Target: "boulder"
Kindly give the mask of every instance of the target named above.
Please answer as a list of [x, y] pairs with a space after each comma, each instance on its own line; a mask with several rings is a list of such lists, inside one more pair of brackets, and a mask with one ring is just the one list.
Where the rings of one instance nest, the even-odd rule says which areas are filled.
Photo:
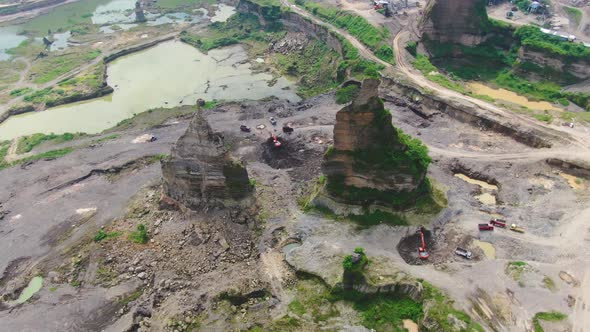
[[172, 149], [171, 156], [162, 161], [163, 185], [164, 196], [178, 202], [186, 207], [194, 210], [212, 207], [247, 207], [253, 203], [253, 187], [250, 183], [247, 171], [242, 163], [231, 158], [229, 153], [224, 145], [222, 135], [213, 131], [200, 112], [196, 112], [186, 132], [178, 141]]

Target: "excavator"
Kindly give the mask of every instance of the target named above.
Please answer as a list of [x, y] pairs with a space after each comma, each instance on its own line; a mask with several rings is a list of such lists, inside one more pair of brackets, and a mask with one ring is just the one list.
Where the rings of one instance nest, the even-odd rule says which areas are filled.
[[426, 248], [425, 238], [424, 234], [425, 230], [424, 227], [420, 227], [417, 232], [420, 234], [421, 240], [421, 248], [420, 246], [418, 250], [419, 254], [419, 257], [421, 260], [425, 260], [429, 258], [429, 254]]
[[282, 144], [278, 139], [278, 138], [274, 133], [270, 132], [271, 137], [273, 141], [273, 144], [275, 148], [279, 148], [283, 145]]

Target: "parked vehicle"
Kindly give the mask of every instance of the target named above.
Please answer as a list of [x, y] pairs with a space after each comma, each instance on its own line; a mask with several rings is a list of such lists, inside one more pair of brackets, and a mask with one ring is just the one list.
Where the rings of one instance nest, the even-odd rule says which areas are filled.
[[270, 117], [270, 118], [269, 120], [272, 125], [275, 126], [277, 123], [276, 119], [274, 117]]
[[513, 232], [523, 233], [525, 232], [523, 228], [520, 227], [515, 224], [513, 224], [510, 226], [510, 230], [515, 231]]
[[494, 226], [489, 224], [478, 224], [478, 227], [480, 231], [492, 231], [494, 230]]
[[496, 227], [505, 228], [506, 228], [506, 221], [504, 220], [495, 218], [495, 219], [490, 220], [490, 224]]
[[463, 257], [467, 259], [472, 259], [472, 253], [469, 251], [465, 249], [458, 247], [457, 247], [455, 251], [456, 254]]
[[246, 132], [250, 132], [251, 130], [248, 126], [244, 125], [241, 125], [240, 128], [241, 131]]

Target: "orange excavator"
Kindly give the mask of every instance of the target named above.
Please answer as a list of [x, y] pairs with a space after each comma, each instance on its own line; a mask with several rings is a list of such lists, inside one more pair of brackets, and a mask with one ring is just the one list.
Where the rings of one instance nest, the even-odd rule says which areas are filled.
[[419, 258], [422, 260], [425, 260], [429, 258], [429, 254], [426, 247], [425, 238], [424, 234], [425, 230], [424, 227], [420, 227], [417, 232], [420, 234], [421, 242], [421, 248], [420, 246], [418, 250], [419, 254]]
[[273, 141], [274, 146], [275, 148], [279, 148], [283, 145], [282, 144], [278, 139], [278, 138], [274, 133], [270, 132], [271, 137]]

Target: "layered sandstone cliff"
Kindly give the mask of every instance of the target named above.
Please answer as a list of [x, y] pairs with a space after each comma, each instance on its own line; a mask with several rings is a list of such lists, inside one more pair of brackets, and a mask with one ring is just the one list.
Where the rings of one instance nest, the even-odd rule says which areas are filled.
[[226, 207], [247, 206], [252, 203], [252, 187], [249, 182], [248, 174], [244, 166], [231, 158], [223, 143], [223, 138], [219, 133], [214, 133], [205, 119], [200, 113], [196, 113], [186, 132], [178, 141], [172, 150], [171, 156], [162, 162], [162, 167], [164, 194], [191, 209], [198, 209], [208, 207]]
[[[334, 145], [326, 154], [322, 168], [328, 180], [327, 193], [341, 202], [364, 205], [374, 203], [397, 206], [403, 205], [418, 194], [424, 181], [426, 170], [429, 160], [424, 147], [418, 142], [400, 133], [393, 127], [391, 114], [387, 111], [378, 95], [379, 80], [369, 79], [364, 81], [358, 96], [352, 103], [338, 112], [334, 129]], [[405, 142], [412, 142], [414, 146], [410, 147]]]
[[479, 44], [484, 41], [486, 33], [486, 28], [488, 21], [485, 4], [485, 0], [430, 0], [427, 5], [424, 11], [424, 15], [420, 24], [420, 28], [422, 32], [422, 38], [443, 43], [457, 43], [470, 46]]

